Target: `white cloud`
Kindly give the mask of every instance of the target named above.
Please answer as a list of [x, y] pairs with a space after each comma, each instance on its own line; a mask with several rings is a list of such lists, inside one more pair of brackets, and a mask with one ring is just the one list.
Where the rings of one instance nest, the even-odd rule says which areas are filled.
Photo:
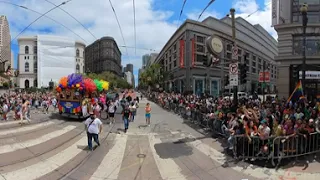
[[259, 7], [256, 0], [235, 0], [233, 5], [236, 10], [236, 16], [239, 16], [245, 19], [252, 24], [259, 24], [265, 29], [277, 40], [277, 34], [273, 27], [271, 27], [271, 0], [265, 0], [264, 3], [263, 7]]
[[[167, 22], [168, 18], [172, 16], [174, 12], [166, 11], [155, 11], [152, 6], [155, 0], [140, 0], [135, 2], [136, 14], [137, 47], [142, 48], [160, 50], [176, 29], [176, 25]], [[105, 36], [111, 36], [115, 38], [119, 46], [124, 44], [113, 12], [108, 0], [96, 0], [92, 1], [84, 0], [73, 0], [60, 7], [74, 16], [83, 24], [98, 38]], [[113, 5], [116, 12], [123, 31], [125, 41], [127, 46], [134, 47], [133, 5], [131, 0], [112, 0]], [[39, 15], [30, 11], [10, 5], [1, 3], [0, 8], [0, 12], [6, 16], [11, 24], [11, 36], [14, 37], [25, 27], [31, 22], [36, 19]], [[43, 17], [32, 25], [23, 35], [35, 35], [49, 29], [53, 31], [51, 34], [74, 37], [78, 40], [82, 40], [71, 32], [60, 25], [47, 18]], [[86, 40], [86, 45], [91, 43], [96, 40], [77, 22], [60, 9], [55, 9], [47, 15], [65, 25]], [[128, 48], [128, 57], [125, 48], [120, 48], [123, 54], [123, 59], [122, 64], [133, 63], [136, 70], [141, 66], [141, 55], [153, 52], [137, 49], [136, 54], [134, 48]], [[54, 6], [44, 0], [11, 0], [10, 2], [19, 4], [42, 13], [43, 13], [54, 7]], [[56, 4], [60, 4], [63, 0], [49, 0]]]
[[[213, 17], [217, 18], [221, 18], [221, 14], [217, 12], [213, 11], [210, 11], [208, 10], [204, 12], [201, 16], [199, 20], [199, 21], [203, 21], [205, 19], [210, 16]], [[197, 20], [198, 20], [198, 18], [200, 14], [203, 11], [201, 10], [194, 10], [192, 11], [186, 15], [188, 19]]]

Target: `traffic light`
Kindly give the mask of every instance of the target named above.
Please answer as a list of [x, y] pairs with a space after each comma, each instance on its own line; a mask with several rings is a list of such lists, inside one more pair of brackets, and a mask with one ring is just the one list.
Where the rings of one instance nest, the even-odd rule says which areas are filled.
[[212, 56], [213, 55], [203, 55], [202, 58], [203, 56], [202, 62], [203, 60], [203, 65], [207, 67], [210, 67], [211, 66], [213, 61]]
[[225, 78], [224, 83], [225, 81], [225, 86], [228, 86], [229, 84], [229, 75], [226, 75]]
[[239, 64], [240, 74], [240, 84], [245, 84], [247, 81], [246, 77], [247, 79], [247, 74], [248, 68], [246, 63], [242, 64]]

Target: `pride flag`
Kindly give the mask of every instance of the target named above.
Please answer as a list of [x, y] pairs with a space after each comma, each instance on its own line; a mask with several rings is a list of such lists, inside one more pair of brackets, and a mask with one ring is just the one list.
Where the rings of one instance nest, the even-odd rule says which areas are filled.
[[304, 99], [303, 88], [302, 89], [302, 84], [301, 80], [297, 83], [296, 87], [288, 99], [287, 102], [288, 103], [292, 100], [297, 101], [295, 100]]

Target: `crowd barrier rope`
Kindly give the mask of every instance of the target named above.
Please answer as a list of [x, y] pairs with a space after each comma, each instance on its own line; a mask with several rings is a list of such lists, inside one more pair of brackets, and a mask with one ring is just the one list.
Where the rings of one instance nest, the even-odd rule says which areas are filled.
[[235, 159], [240, 160], [248, 160], [252, 161], [261, 160], [271, 163], [274, 167], [278, 167], [283, 159], [297, 158], [303, 156], [319, 153], [320, 151], [320, 134], [316, 132], [305, 135], [285, 136], [272, 136], [266, 139], [262, 139], [257, 136], [250, 136], [250, 137], [243, 135], [226, 135], [223, 131], [223, 122], [217, 119], [212, 119], [205, 113], [203, 113], [198, 110], [192, 109], [188, 110], [186, 107], [176, 104], [168, 102], [164, 103], [156, 98], [149, 98], [149, 100], [157, 104], [163, 108], [176, 114], [180, 116], [186, 121], [198, 125], [203, 128], [211, 131], [211, 133], [227, 139], [227, 143], [232, 147], [232, 152]]

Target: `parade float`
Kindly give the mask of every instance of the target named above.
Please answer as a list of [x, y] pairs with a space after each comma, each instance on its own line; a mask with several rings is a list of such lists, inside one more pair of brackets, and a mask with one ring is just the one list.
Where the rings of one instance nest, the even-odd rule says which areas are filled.
[[89, 116], [89, 112], [92, 107], [92, 99], [97, 97], [100, 93], [109, 89], [109, 84], [107, 81], [87, 78], [82, 76], [81, 74], [72, 74], [65, 77], [60, 78], [59, 84], [56, 88], [58, 95], [58, 105], [59, 113], [63, 115], [71, 116], [75, 116], [80, 119]]

